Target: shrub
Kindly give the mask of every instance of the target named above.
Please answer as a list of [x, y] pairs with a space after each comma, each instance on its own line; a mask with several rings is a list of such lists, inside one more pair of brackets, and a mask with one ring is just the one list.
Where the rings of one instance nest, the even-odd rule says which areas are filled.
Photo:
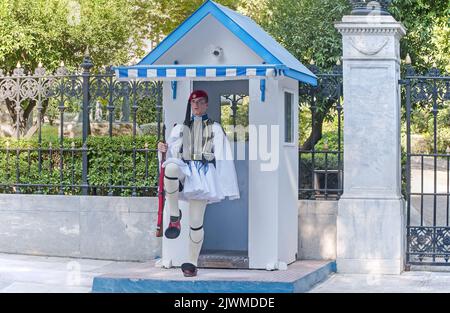
[[[34, 185], [39, 184], [48, 185], [39, 190], [44, 194], [53, 194], [62, 193], [68, 195], [80, 194], [81, 187], [70, 187], [69, 185], [82, 185], [82, 142], [80, 138], [64, 139], [62, 147], [67, 150], [73, 146], [75, 151], [66, 150], [62, 152], [59, 142], [46, 139], [42, 140], [40, 157], [38, 152], [39, 145], [37, 139], [13, 141], [0, 138], [0, 180], [2, 192], [17, 192], [16, 188], [10, 187], [17, 183]], [[134, 139], [130, 136], [118, 136], [116, 137], [89, 137], [87, 142], [88, 156], [88, 180], [90, 187], [89, 194], [107, 195], [110, 190], [109, 186], [122, 186], [126, 188], [113, 188], [113, 195], [127, 196], [131, 195], [134, 187], [139, 187], [138, 195], [147, 195], [154, 194], [154, 187], [157, 183], [157, 171], [158, 165], [156, 152], [150, 150], [156, 148], [156, 136], [139, 136]], [[38, 186], [24, 186], [19, 188], [20, 193], [37, 193]], [[147, 143], [148, 151], [135, 151], [135, 162], [133, 162], [133, 148], [144, 149]]]

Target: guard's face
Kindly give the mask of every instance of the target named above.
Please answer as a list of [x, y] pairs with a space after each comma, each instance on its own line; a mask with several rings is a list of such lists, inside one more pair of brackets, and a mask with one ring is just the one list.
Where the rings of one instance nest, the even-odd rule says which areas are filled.
[[205, 115], [208, 107], [208, 103], [206, 99], [206, 98], [201, 97], [203, 98], [192, 99], [191, 102], [191, 110], [194, 115], [199, 116]]

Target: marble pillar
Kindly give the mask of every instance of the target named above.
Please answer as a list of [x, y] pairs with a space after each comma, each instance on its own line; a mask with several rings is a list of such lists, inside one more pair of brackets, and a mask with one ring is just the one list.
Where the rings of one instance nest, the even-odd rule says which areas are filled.
[[400, 274], [404, 268], [405, 226], [405, 203], [401, 193], [400, 98], [400, 90], [398, 82], [400, 78], [400, 55], [399, 40], [406, 32], [404, 27], [391, 16], [368, 15], [370, 16], [345, 16], [335, 26], [343, 37], [344, 120], [344, 192], [338, 206], [337, 229], [337, 271], [343, 273]]

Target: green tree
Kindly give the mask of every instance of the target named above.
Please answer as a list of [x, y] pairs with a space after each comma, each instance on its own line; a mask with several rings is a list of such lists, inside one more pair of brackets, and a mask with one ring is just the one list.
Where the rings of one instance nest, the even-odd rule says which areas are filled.
[[321, 68], [328, 69], [335, 65], [342, 55], [341, 40], [341, 36], [334, 27], [334, 22], [340, 20], [343, 15], [350, 12], [350, 5], [348, 0], [304, 0], [300, 1], [292, 0], [268, 0], [267, 5], [270, 9], [271, 13], [267, 19], [261, 23], [267, 30], [295, 56], [306, 65], [312, 60]]
[[268, 0], [240, 0], [237, 9], [239, 12], [251, 18], [255, 21], [260, 25], [267, 24], [266, 22], [270, 17], [271, 11], [268, 6]]
[[[334, 27], [334, 22], [341, 20], [343, 15], [351, 12], [350, 0], [242, 0], [237, 8], [247, 15], [252, 17], [295, 56], [306, 65], [313, 59], [318, 67], [324, 71], [329, 71], [342, 56], [341, 37]], [[397, 20], [401, 21], [409, 31], [401, 42], [403, 59], [409, 53], [416, 67], [420, 70], [430, 67], [434, 64], [442, 70], [450, 71], [450, 2], [439, 0], [394, 0], [389, 10]], [[316, 117], [309, 136], [303, 144], [303, 149], [311, 149], [322, 137], [322, 129], [323, 121], [330, 117], [332, 108], [336, 99], [318, 99]]]
[[47, 69], [52, 70], [58, 67], [62, 60], [68, 68], [77, 68], [82, 60], [85, 49], [89, 46], [91, 55], [97, 66], [108, 65], [112, 63], [126, 63], [134, 53], [139, 53], [145, 39], [140, 37], [149, 21], [143, 19], [139, 20], [135, 18], [139, 11], [135, 6], [139, 0], [117, 0], [113, 1], [103, 0], [36, 0], [32, 1], [24, 0], [0, 0], [0, 62], [4, 70], [11, 71], [19, 61], [23, 67], [32, 70], [41, 62]]
[[[281, 43], [297, 58], [305, 64], [309, 64], [313, 60], [318, 67], [326, 71], [331, 69], [340, 59], [342, 54], [341, 41], [341, 36], [334, 27], [334, 22], [340, 20], [344, 14], [349, 13], [351, 8], [348, 0], [304, 0], [300, 1], [292, 0], [266, 0], [266, 7], [271, 9], [259, 23], [265, 27], [269, 33]], [[314, 122], [311, 127], [311, 131], [307, 139], [302, 143], [302, 148], [309, 151], [322, 137], [324, 120], [330, 115], [330, 110], [337, 100], [333, 98], [322, 98], [317, 100], [317, 108], [309, 108], [315, 111], [315, 117]]]
[[[10, 72], [19, 64], [28, 71], [32, 71], [40, 62], [51, 72], [59, 66], [62, 60], [69, 69], [76, 69], [82, 61], [84, 50], [88, 47], [97, 67], [112, 64], [122, 64], [128, 62], [134, 54], [142, 54], [145, 36], [140, 37], [149, 22], [143, 18], [139, 19], [138, 0], [117, 0], [113, 1], [103, 0], [36, 0], [32, 1], [24, 0], [0, 0], [0, 65], [5, 71]], [[21, 102], [22, 109], [19, 130], [23, 133], [37, 101], [30, 101]], [[14, 103], [7, 99], [6, 104], [15, 126], [18, 118]], [[47, 100], [44, 104], [44, 113], [48, 104]]]
[[[204, 0], [136, 0], [137, 6], [137, 15], [148, 22], [146, 30], [146, 33], [150, 35], [149, 39], [155, 42], [159, 42], [162, 38], [171, 32], [188, 17], [200, 6], [204, 3]], [[235, 9], [240, 0], [216, 0], [217, 2], [229, 7]]]
[[393, 16], [407, 28], [407, 35], [401, 40], [401, 48], [402, 58], [409, 54], [414, 64], [420, 71], [435, 65], [442, 70], [450, 71], [450, 1], [440, 0], [395, 0], [389, 10]]

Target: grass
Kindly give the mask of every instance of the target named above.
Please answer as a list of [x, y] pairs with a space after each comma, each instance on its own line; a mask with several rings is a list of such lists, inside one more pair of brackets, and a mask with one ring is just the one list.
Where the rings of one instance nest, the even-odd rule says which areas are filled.
[[[59, 138], [59, 133], [58, 126], [54, 126], [47, 124], [45, 124], [42, 126], [41, 133], [42, 138], [45, 138], [49, 140], [47, 141], [57, 141]], [[39, 137], [39, 132], [36, 132], [32, 137], [31, 139], [37, 141]]]

